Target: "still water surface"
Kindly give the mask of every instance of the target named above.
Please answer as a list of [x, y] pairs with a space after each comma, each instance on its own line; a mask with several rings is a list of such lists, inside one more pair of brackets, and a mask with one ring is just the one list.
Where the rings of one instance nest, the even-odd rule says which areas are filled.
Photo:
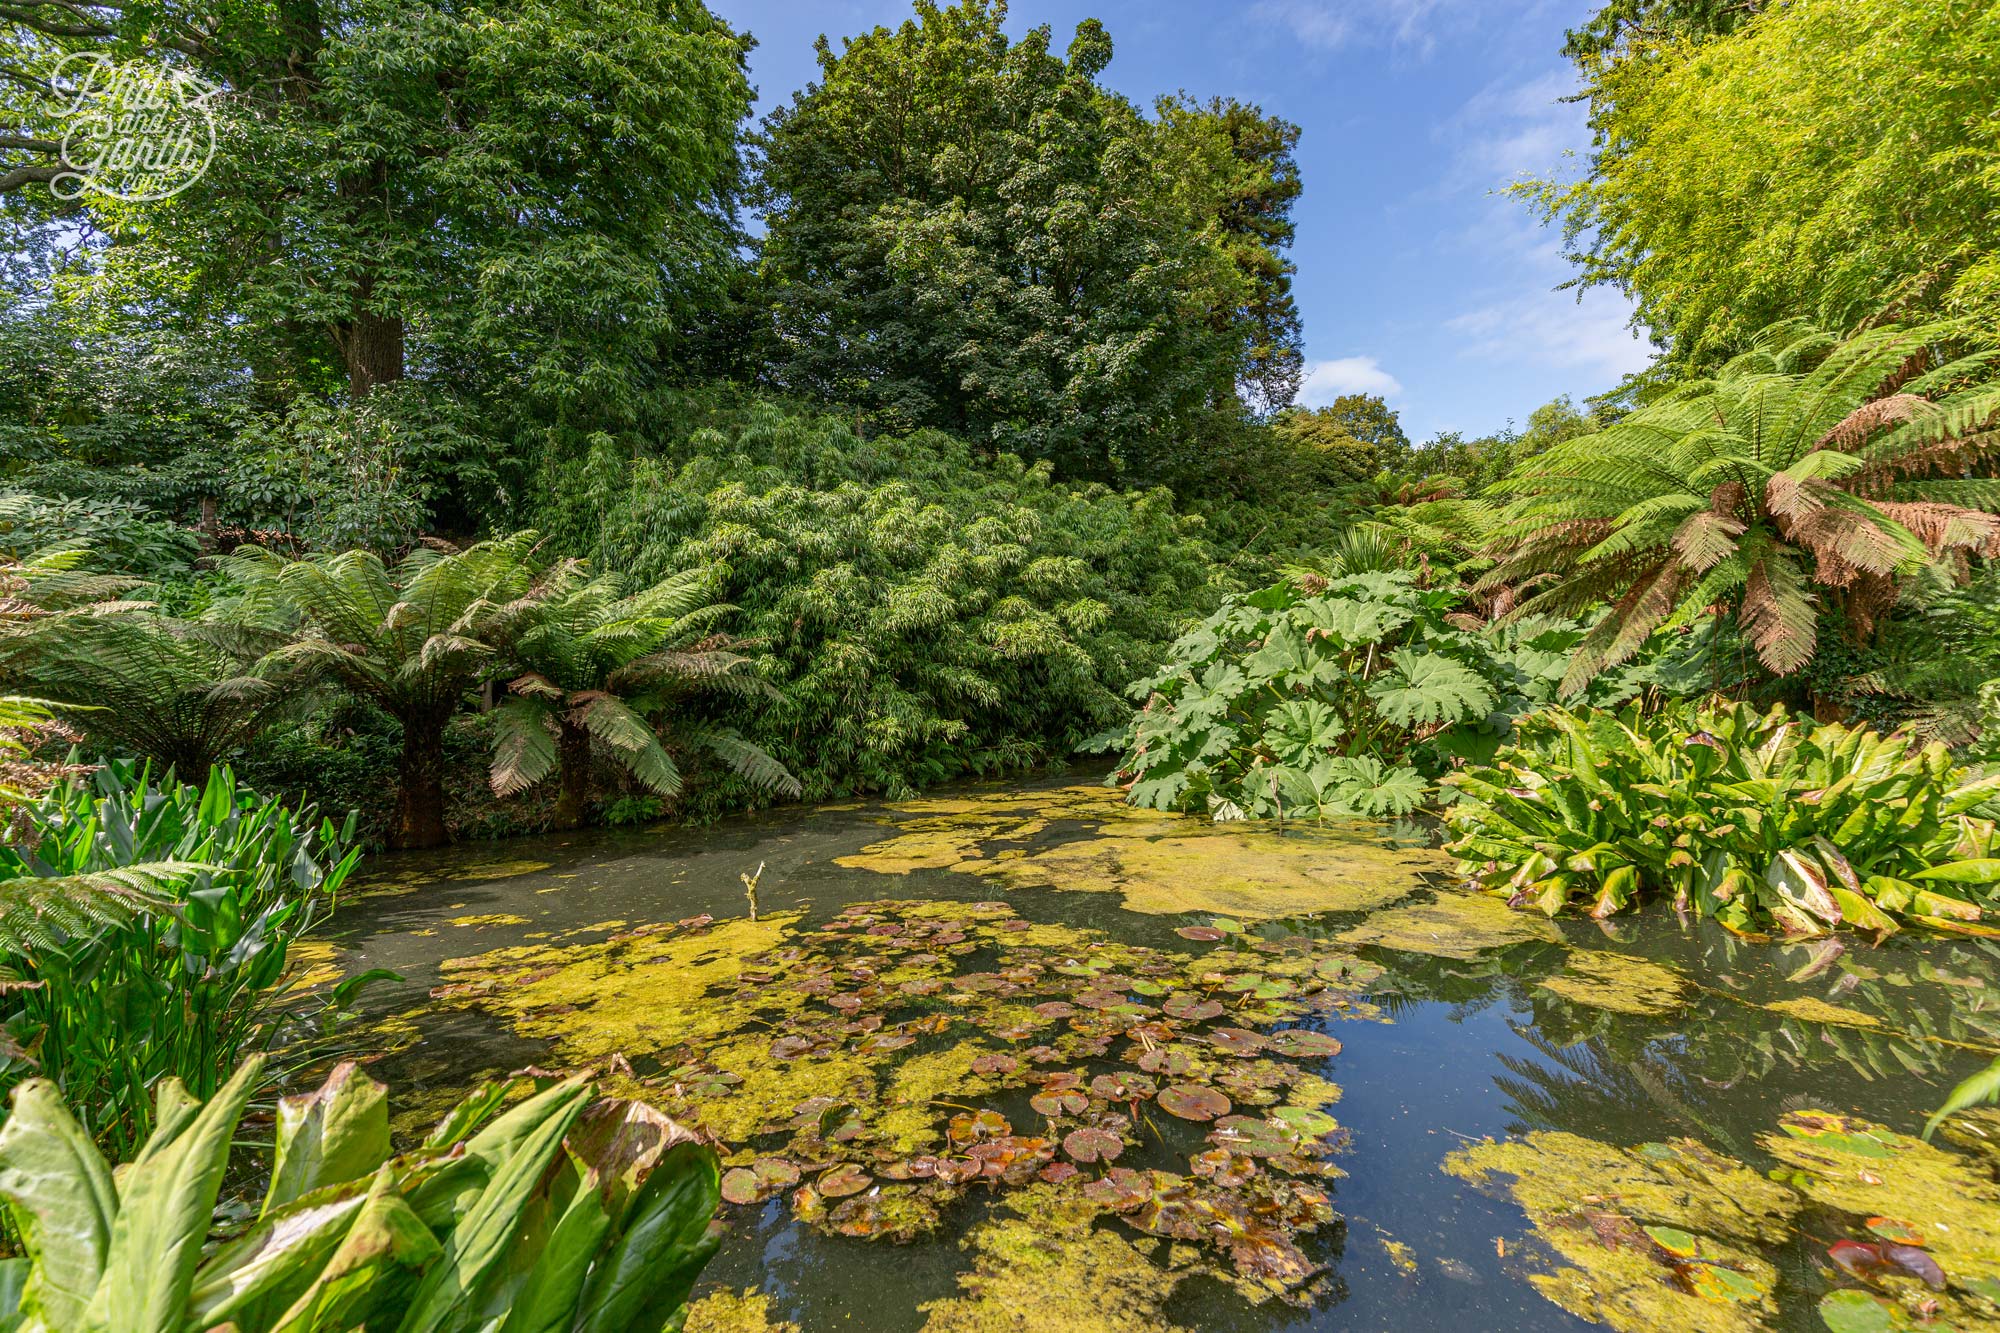
[[[1375, 965], [1351, 1011], [1307, 1018], [1342, 1043], [1313, 1069], [1342, 1090], [1329, 1111], [1345, 1130], [1330, 1191], [1340, 1221], [1297, 1238], [1319, 1275], [1295, 1299], [1255, 1302], [1209, 1275], [1180, 1281], [1156, 1313], [1171, 1326], [1199, 1330], [1536, 1330], [1590, 1327], [1547, 1301], [1523, 1276], [1540, 1264], [1521, 1207], [1442, 1172], [1446, 1155], [1478, 1140], [1557, 1130], [1622, 1147], [1687, 1136], [1762, 1173], [1773, 1164], [1758, 1142], [1786, 1111], [1819, 1106], [1912, 1134], [1950, 1086], [2000, 1050], [2000, 1019], [1993, 1010], [2000, 951], [1982, 941], [1899, 938], [1882, 947], [1754, 946], [1661, 913], [1611, 924], [1472, 921], [1406, 915], [1450, 890], [1417, 830], [1239, 830], [1212, 844], [1206, 827], [1117, 816], [1071, 786], [972, 789], [912, 806], [852, 805], [769, 812], [701, 830], [599, 831], [381, 861], [335, 923], [343, 968], [391, 968], [405, 980], [374, 991], [373, 1009], [397, 1016], [403, 1047], [376, 1068], [416, 1123], [479, 1077], [576, 1055], [497, 1003], [461, 1005], [428, 998], [464, 972], [445, 963], [525, 947], [542, 959], [640, 925], [709, 915], [726, 924], [749, 914], [742, 876], [764, 866], [756, 891], [761, 915], [800, 913], [789, 932], [817, 929], [852, 904], [889, 899], [960, 905], [1004, 900], [1014, 917], [1182, 956], [1244, 957], [1245, 944], [1305, 935]], [[954, 1297], [974, 1258], [961, 1241], [994, 1213], [996, 1193], [974, 1186], [930, 1234], [904, 1245], [832, 1235], [796, 1220], [784, 1197], [726, 1210], [731, 1233], [700, 1291], [763, 1292], [773, 1326], [907, 1333], [926, 1328], [925, 1305]], [[1769, 1254], [1779, 1280], [1764, 1326], [1819, 1329], [1826, 1237], [1801, 1237]], [[1123, 1164], [1183, 1170], [1203, 1131], [1153, 1114]], [[628, 999], [614, 963], [580, 1004], [608, 1020]], [[664, 1077], [662, 1052], [620, 1048], [640, 1076]], [[987, 1099], [1031, 1133], [1024, 1093]], [[1221, 921], [1222, 942], [1188, 941], [1176, 931]], [[668, 1031], [675, 1014], [639, 1015]]]

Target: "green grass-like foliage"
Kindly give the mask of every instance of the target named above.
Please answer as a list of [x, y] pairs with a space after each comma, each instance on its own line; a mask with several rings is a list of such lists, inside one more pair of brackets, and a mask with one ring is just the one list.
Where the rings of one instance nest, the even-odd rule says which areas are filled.
[[[646, 586], [688, 569], [714, 572], [716, 596], [737, 607], [728, 629], [761, 645], [756, 668], [783, 696], [748, 695], [709, 710], [706, 721], [736, 729], [798, 777], [807, 800], [869, 790], [899, 794], [959, 776], [997, 772], [1069, 756], [1077, 742], [1119, 719], [1123, 684], [1155, 669], [1167, 642], [1220, 596], [1207, 590], [1223, 576], [1196, 519], [1176, 513], [1169, 494], [1054, 483], [1049, 468], [1005, 456], [982, 460], [963, 442], [935, 432], [861, 440], [844, 421], [762, 403], [715, 413], [685, 441], [636, 458], [609, 447], [550, 470], [539, 520], [553, 547]], [[755, 796], [728, 782], [688, 799], [712, 810]]]
[[200, 1096], [210, 1095], [244, 1052], [277, 1041], [289, 1027], [278, 1009], [289, 946], [325, 917], [360, 854], [349, 846], [354, 831], [239, 788], [228, 769], [214, 769], [203, 787], [155, 783], [147, 771], [120, 764], [59, 788], [30, 812], [30, 840], [0, 849], [0, 965], [16, 977], [0, 996], [0, 1086], [36, 1072], [56, 1081], [95, 1138], [120, 1152], [137, 1146], [152, 1129], [151, 1091], [164, 1078], [179, 1078]]
[[2000, 776], [1974, 779], [1936, 742], [1919, 748], [1902, 736], [1790, 717], [1781, 706], [1765, 714], [1741, 704], [1679, 705], [1655, 714], [1549, 711], [1521, 721], [1519, 737], [1493, 761], [1446, 779], [1463, 797], [1448, 816], [1461, 869], [1484, 885], [1554, 915], [1575, 903], [1601, 919], [1652, 893], [1670, 895], [1676, 904], [1742, 933], [1821, 934], [1843, 924], [1885, 936], [1907, 921], [1958, 933], [2000, 936], [2000, 929], [1983, 923], [2000, 881], [1994, 823], [1974, 812], [2000, 789]]
[[640, 1102], [601, 1099], [582, 1075], [556, 1082], [501, 1110], [533, 1081], [523, 1078], [480, 1087], [410, 1153], [392, 1157], [386, 1088], [342, 1063], [319, 1090], [279, 1101], [275, 1150], [259, 1215], [248, 1228], [214, 1233], [214, 1208], [229, 1173], [232, 1135], [262, 1077], [261, 1059], [252, 1058], [204, 1104], [171, 1077], [160, 1085], [154, 1132], [116, 1177], [50, 1081], [35, 1079], [18, 1088], [0, 1139], [0, 1193], [24, 1240], [24, 1256], [0, 1263], [0, 1326], [63, 1333], [163, 1333], [228, 1328], [240, 1333], [330, 1333], [361, 1328], [426, 1333], [479, 1329], [521, 1333], [619, 1333], [679, 1328], [689, 1290], [719, 1242], [709, 1229], [720, 1194], [716, 1154], [686, 1130]]
[[[1210, 814], [1217, 818], [1378, 816], [1407, 814], [1425, 801], [1429, 781], [1451, 758], [1491, 751], [1518, 714], [1551, 700], [1584, 627], [1543, 617], [1499, 629], [1463, 629], [1448, 619], [1459, 596], [1451, 590], [1421, 587], [1407, 571], [1373, 571], [1333, 577], [1305, 575], [1227, 601], [1223, 608], [1174, 644], [1167, 667], [1129, 690], [1143, 705], [1123, 730], [1096, 738], [1096, 748], [1117, 747], [1124, 753], [1113, 781], [1128, 785], [1131, 803], [1150, 808]], [[1615, 702], [1641, 687], [1637, 670], [1608, 674], [1592, 684], [1593, 697]]]

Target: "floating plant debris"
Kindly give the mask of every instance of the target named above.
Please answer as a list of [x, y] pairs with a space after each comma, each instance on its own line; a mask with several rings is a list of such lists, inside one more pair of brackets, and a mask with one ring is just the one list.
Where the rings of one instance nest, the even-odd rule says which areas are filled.
[[625, 1060], [656, 1106], [721, 1138], [733, 1150], [723, 1187], [729, 1203], [750, 1208], [781, 1197], [802, 1222], [848, 1236], [906, 1241], [936, 1228], [948, 1208], [971, 1188], [1074, 1203], [1205, 1256], [1182, 1267], [1206, 1266], [1252, 1297], [1300, 1297], [1321, 1270], [1297, 1242], [1334, 1217], [1326, 1186], [1344, 1136], [1328, 1108], [1340, 1093], [1316, 1070], [1342, 1047], [1320, 1024], [1374, 1013], [1359, 992], [1380, 974], [1336, 944], [1300, 937], [1178, 952], [1118, 943], [1094, 931], [1026, 922], [1004, 903], [893, 901], [854, 904], [815, 928], [798, 914], [638, 928], [595, 942], [521, 946], [445, 963], [436, 999], [500, 1014], [573, 1066]]
[[[1127, 910], [1156, 915], [1220, 912], [1248, 922], [1328, 912], [1368, 910], [1400, 900], [1424, 884], [1423, 875], [1449, 873], [1450, 857], [1427, 847], [1392, 844], [1375, 825], [1301, 826], [1282, 834], [1260, 825], [1201, 825], [1177, 816], [1132, 809], [1104, 788], [1077, 787], [1039, 793], [917, 800], [889, 807], [897, 835], [837, 859], [841, 865], [895, 875], [921, 869], [946, 869], [994, 878], [1008, 893], [1031, 888], [1119, 893]], [[1047, 835], [1056, 821], [1080, 824], [1079, 835], [1067, 841]], [[1212, 940], [1208, 927], [1193, 927], [1187, 939]]]

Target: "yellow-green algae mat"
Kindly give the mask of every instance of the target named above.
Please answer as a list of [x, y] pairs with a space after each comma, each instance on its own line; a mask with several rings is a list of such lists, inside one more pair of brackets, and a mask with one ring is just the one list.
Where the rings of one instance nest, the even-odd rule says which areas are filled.
[[[1394, 844], [1374, 825], [1293, 825], [1282, 831], [1267, 823], [1212, 823], [1128, 807], [1117, 792], [1100, 787], [1077, 786], [1046, 791], [918, 800], [891, 805], [885, 818], [896, 834], [837, 860], [840, 865], [897, 875], [920, 869], [944, 869], [991, 878], [1005, 893], [1034, 888], [1119, 893], [1128, 910], [1155, 915], [1214, 913], [1250, 922], [1330, 912], [1366, 911], [1400, 900], [1422, 885], [1424, 875], [1449, 873], [1452, 858], [1429, 847]], [[1061, 840], [1068, 825], [1082, 829], [1073, 839]]]
[[727, 1144], [726, 1199], [746, 1209], [782, 1197], [800, 1222], [846, 1236], [897, 1241], [929, 1234], [975, 1189], [996, 1202], [995, 1214], [966, 1239], [973, 1257], [960, 1294], [930, 1309], [933, 1330], [1017, 1327], [1006, 1310], [1039, 1301], [1045, 1325], [1081, 1329], [1163, 1328], [1159, 1308], [1177, 1284], [1197, 1272], [1221, 1279], [1252, 1300], [1310, 1301], [1323, 1274], [1299, 1240], [1334, 1220], [1329, 1188], [1344, 1135], [1329, 1110], [1340, 1094], [1322, 1071], [1341, 1043], [1325, 1029], [1342, 1019], [1377, 1016], [1362, 994], [1381, 972], [1336, 943], [1299, 937], [1272, 942], [1239, 934], [1182, 951], [1123, 944], [1091, 930], [1023, 921], [1006, 902], [886, 901], [853, 905], [818, 925], [797, 914], [719, 921], [701, 918], [626, 931], [591, 944], [523, 946], [447, 962], [437, 1000], [502, 1016], [522, 1035], [547, 1039], [559, 1064], [617, 1069], [639, 1095]]
[[1446, 1158], [1446, 1172], [1509, 1196], [1527, 1213], [1537, 1244], [1510, 1246], [1528, 1268], [1527, 1278], [1547, 1299], [1580, 1318], [1623, 1332], [1732, 1333], [1778, 1326], [1778, 1269], [1769, 1256], [1804, 1239], [1814, 1252], [1820, 1320], [1834, 1333], [1955, 1333], [2000, 1327], [2000, 1114], [1982, 1112], [1947, 1130], [1972, 1151], [1952, 1152], [1857, 1118], [1812, 1109], [1787, 1113], [1758, 1143], [1779, 1165], [1766, 1176], [1687, 1139], [1621, 1148], [1561, 1132], [1534, 1132], [1512, 1142], [1481, 1141]]

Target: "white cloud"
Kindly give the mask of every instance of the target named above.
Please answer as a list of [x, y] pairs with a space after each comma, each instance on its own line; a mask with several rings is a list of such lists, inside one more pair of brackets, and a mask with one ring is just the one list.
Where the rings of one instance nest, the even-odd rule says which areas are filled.
[[1252, 22], [1281, 29], [1310, 50], [1331, 51], [1355, 42], [1387, 43], [1428, 52], [1442, 11], [1467, 6], [1467, 0], [1261, 0], [1249, 11]]
[[1655, 353], [1648, 342], [1628, 327], [1629, 307], [1620, 297], [1602, 290], [1585, 292], [1580, 303], [1570, 291], [1534, 290], [1485, 305], [1447, 321], [1446, 328], [1461, 339], [1469, 353], [1499, 362], [1584, 371], [1610, 381], [1646, 368]]
[[1306, 408], [1327, 406], [1344, 394], [1358, 393], [1375, 394], [1387, 397], [1401, 394], [1403, 386], [1395, 377], [1381, 367], [1376, 358], [1363, 355], [1308, 363], [1297, 401]]

